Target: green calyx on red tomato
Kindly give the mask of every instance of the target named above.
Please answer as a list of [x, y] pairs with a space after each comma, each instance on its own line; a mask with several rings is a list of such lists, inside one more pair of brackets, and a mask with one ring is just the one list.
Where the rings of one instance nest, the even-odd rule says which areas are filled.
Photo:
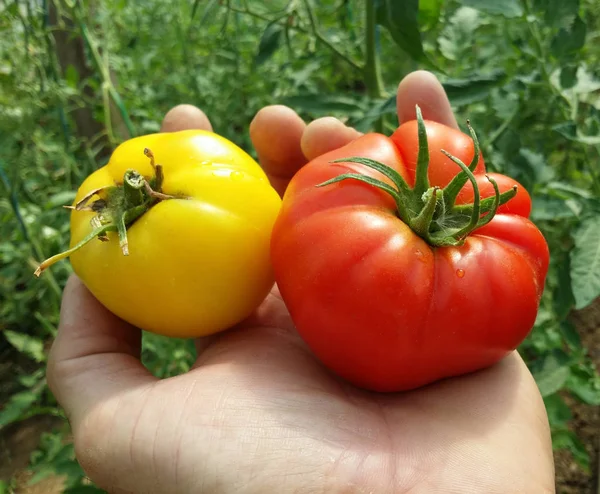
[[[481, 201], [479, 187], [473, 173], [478, 165], [480, 154], [478, 141], [475, 133], [469, 124], [469, 129], [473, 140], [475, 152], [469, 167], [460, 160], [444, 150], [440, 151], [460, 167], [461, 171], [443, 188], [437, 185], [430, 186], [428, 175], [429, 161], [430, 160], [425, 127], [420, 110], [417, 106], [418, 136], [418, 155], [414, 187], [410, 187], [402, 175], [392, 168], [372, 159], [360, 157], [352, 157], [333, 160], [332, 163], [352, 162], [367, 166], [379, 172], [391, 181], [391, 185], [381, 180], [358, 173], [344, 173], [317, 186], [321, 187], [348, 179], [355, 179], [377, 187], [389, 194], [395, 201], [399, 218], [417, 234], [433, 246], [463, 245], [465, 239], [472, 231], [485, 225], [494, 217], [500, 205], [505, 204], [517, 194], [517, 185], [500, 194], [496, 179], [486, 175], [494, 190], [495, 195]], [[456, 197], [467, 182], [471, 182], [474, 192], [474, 200], [472, 204], [455, 205]]]
[[470, 135], [438, 123], [424, 120], [417, 109], [417, 119], [400, 125], [390, 137], [376, 133], [365, 134], [343, 147], [320, 156], [301, 168], [289, 183], [271, 237], [271, 258], [278, 287], [297, 329], [317, 358], [335, 373], [358, 386], [375, 391], [399, 391], [413, 389], [443, 379], [490, 367], [515, 349], [529, 333], [535, 321], [549, 263], [549, 250], [543, 235], [528, 218], [532, 201], [525, 188], [508, 176], [487, 172], [474, 131]]

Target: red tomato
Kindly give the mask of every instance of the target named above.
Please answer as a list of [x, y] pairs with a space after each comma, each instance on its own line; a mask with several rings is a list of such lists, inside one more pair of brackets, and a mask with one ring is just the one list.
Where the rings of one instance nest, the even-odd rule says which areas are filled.
[[[374, 178], [394, 186], [394, 181], [364, 164], [330, 161], [357, 156], [371, 158], [398, 172], [410, 186], [414, 185], [417, 142], [417, 125], [402, 127], [391, 139], [379, 134], [366, 134], [345, 146], [315, 159], [299, 170], [288, 187], [272, 234], [271, 253], [277, 283], [299, 333], [320, 361], [335, 373], [358, 386], [377, 391], [397, 391], [413, 389], [441, 379], [474, 371], [494, 364], [516, 348], [528, 334], [534, 323], [548, 268], [549, 254], [546, 242], [540, 231], [526, 218], [530, 208], [529, 196], [524, 190], [502, 207], [488, 224], [478, 227], [457, 245], [439, 246], [417, 234], [399, 215], [397, 204], [391, 194], [372, 184], [350, 178], [318, 187], [323, 182], [350, 172]], [[435, 146], [443, 147], [468, 165], [473, 157], [473, 146], [468, 145], [465, 134], [428, 122], [427, 129]], [[461, 168], [430, 152], [429, 176], [433, 185], [446, 185]], [[482, 175], [477, 175], [482, 197], [495, 196], [493, 185]], [[494, 174], [499, 189], [510, 189], [515, 183], [512, 179]], [[461, 205], [470, 191], [472, 201], [473, 191], [471, 184], [463, 190]], [[479, 161], [479, 173], [484, 171], [483, 159]]]

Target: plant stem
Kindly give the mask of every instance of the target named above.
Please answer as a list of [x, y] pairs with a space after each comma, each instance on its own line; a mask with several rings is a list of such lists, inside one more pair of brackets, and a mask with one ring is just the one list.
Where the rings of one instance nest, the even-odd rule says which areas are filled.
[[99, 51], [97, 43], [93, 38], [86, 24], [80, 19], [80, 26], [82, 35], [88, 46], [92, 55], [92, 58], [103, 80], [103, 85], [117, 107], [122, 117], [128, 132], [132, 137], [136, 135], [135, 129], [123, 102], [115, 88], [112, 81], [107, 59], [107, 54], [104, 61]]
[[[588, 164], [588, 171], [591, 175], [593, 186], [593, 190], [595, 190], [596, 195], [600, 195], [600, 174], [597, 174], [595, 170], [596, 166], [594, 164], [598, 162], [591, 157], [589, 152], [584, 153], [590, 158], [586, 160]], [[596, 152], [596, 155], [600, 157], [600, 146], [596, 145], [594, 148]]]
[[109, 139], [110, 143], [113, 147], [116, 145], [116, 139], [113, 131], [109, 97], [108, 86], [105, 81], [102, 85], [102, 97], [104, 112], [104, 122], [106, 130], [107, 135]]
[[[15, 191], [11, 183], [2, 166], [2, 162], [0, 160], [0, 178], [7, 191], [10, 204], [24, 239], [29, 243], [35, 256], [41, 259], [44, 258], [42, 249], [39, 243], [30, 233], [27, 225], [21, 213], [17, 196]], [[58, 307], [62, 295], [62, 291], [55, 277], [52, 275], [48, 277], [47, 283], [55, 296], [54, 304]]]
[[509, 126], [512, 121], [519, 113], [519, 107], [517, 104], [517, 107], [501, 124], [490, 136], [485, 144], [489, 149], [493, 146], [496, 141], [504, 132]]
[[[366, 0], [366, 61], [363, 72], [368, 94], [372, 99], [378, 99], [382, 97], [384, 93], [384, 89], [381, 75], [381, 71], [376, 43], [376, 31], [375, 8], [374, 0]], [[383, 132], [384, 126], [383, 116], [380, 116], [375, 123], [375, 130], [378, 132]]]
[[429, 199], [422, 210], [419, 215], [412, 220], [409, 225], [415, 233], [423, 238], [427, 238], [428, 237], [431, 224], [437, 205], [437, 195], [440, 189], [437, 187], [433, 187]]
[[[561, 100], [566, 100], [569, 105], [571, 104], [552, 83], [550, 73], [547, 66], [547, 58], [542, 39], [536, 24], [528, 19], [531, 17], [531, 12], [529, 4], [529, 0], [523, 0], [524, 12], [525, 20], [537, 51], [537, 58], [539, 66], [545, 81], [550, 90]], [[569, 113], [565, 109], [563, 105], [560, 105], [560, 109], [564, 119], [569, 119]]]

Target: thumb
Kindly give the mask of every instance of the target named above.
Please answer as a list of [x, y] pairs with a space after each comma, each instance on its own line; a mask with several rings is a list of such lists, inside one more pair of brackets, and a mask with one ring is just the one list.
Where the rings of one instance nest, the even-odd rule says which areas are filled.
[[140, 362], [141, 332], [115, 316], [99, 303], [76, 276], [72, 276], [66, 285], [63, 296], [58, 333], [50, 352], [47, 368], [47, 378], [50, 389], [75, 426], [86, 410], [100, 402], [125, 391], [150, 384], [156, 380]]

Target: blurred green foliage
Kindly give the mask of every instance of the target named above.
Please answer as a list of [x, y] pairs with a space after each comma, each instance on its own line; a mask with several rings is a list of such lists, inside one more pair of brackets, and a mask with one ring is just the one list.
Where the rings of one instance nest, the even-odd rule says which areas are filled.
[[[179, 102], [197, 105], [207, 113], [216, 131], [253, 153], [248, 134], [248, 123], [263, 105], [290, 104], [306, 120], [332, 114], [363, 131], [378, 130], [389, 134], [395, 127], [395, 90], [400, 79], [410, 71], [423, 68], [434, 71], [445, 86], [462, 127], [468, 118], [478, 133], [489, 170], [511, 174], [531, 192], [534, 202], [532, 218], [542, 229], [551, 247], [551, 269], [535, 329], [520, 349], [535, 377], [547, 404], [556, 447], [567, 447], [585, 468], [589, 461], [583, 443], [569, 430], [570, 411], [558, 393], [567, 392], [589, 405], [600, 405], [600, 379], [568, 315], [589, 305], [600, 295], [600, 84], [599, 3], [593, 0], [468, 0], [431, 0], [396, 2], [392, 0], [280, 0], [267, 2], [182, 0], [131, 2], [120, 0], [0, 0], [0, 404], [0, 428], [36, 414], [63, 415], [46, 386], [43, 368], [58, 322], [61, 291], [71, 270], [68, 262], [59, 263], [38, 281], [31, 276], [37, 262], [67, 247], [69, 236], [68, 212], [60, 207], [72, 202], [76, 188], [87, 174], [104, 164], [115, 146], [128, 137], [157, 131], [164, 113]], [[92, 492], [76, 462], [64, 427], [45, 435], [31, 462], [35, 480], [55, 471], [68, 475], [67, 492]], [[193, 360], [192, 343], [144, 335], [143, 362], [159, 377], [185, 372]]]

